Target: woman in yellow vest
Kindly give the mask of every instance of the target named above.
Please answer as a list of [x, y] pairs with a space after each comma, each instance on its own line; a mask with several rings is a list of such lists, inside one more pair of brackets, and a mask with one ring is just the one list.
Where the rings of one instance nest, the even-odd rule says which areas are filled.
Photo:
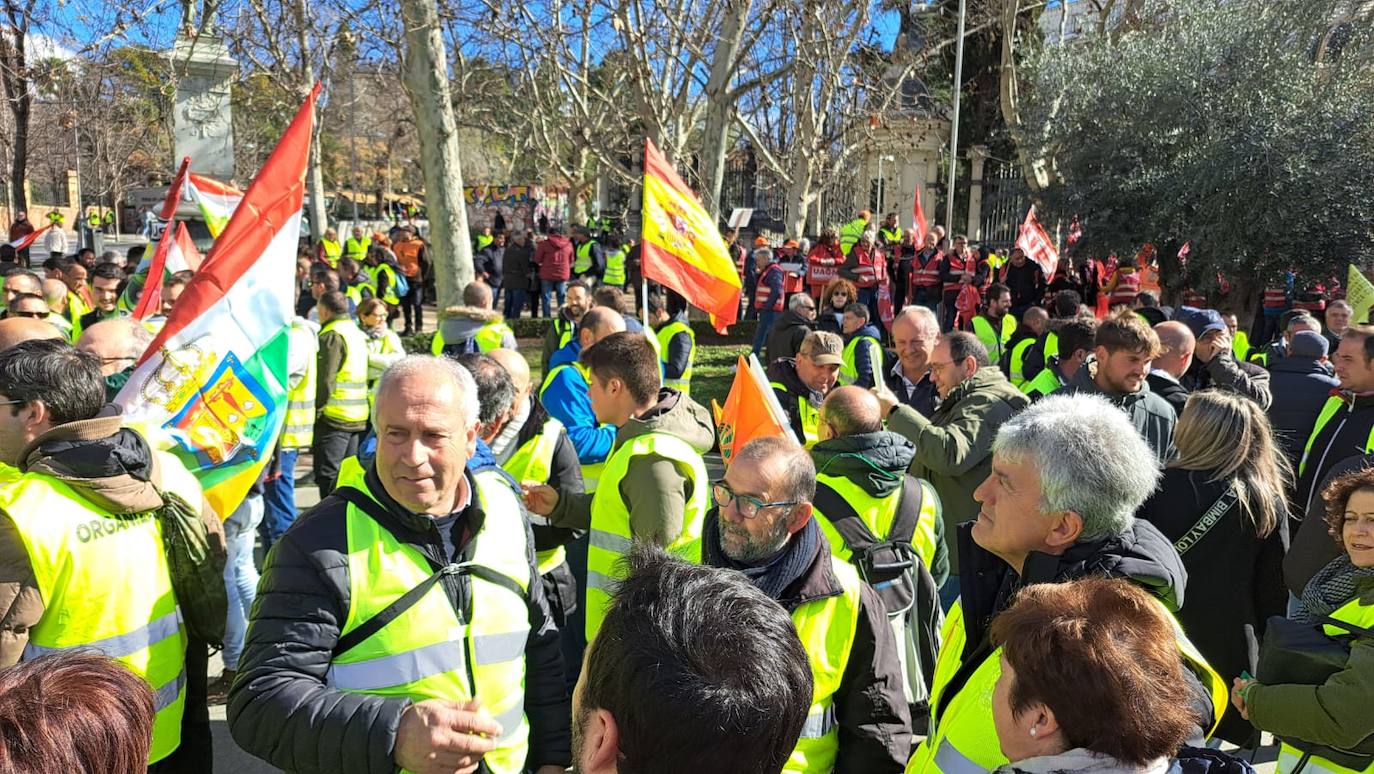
[[1169, 771], [1239, 771], [1239, 763], [1214, 750], [1181, 750], [1197, 722], [1190, 704], [1190, 691], [1175, 643], [1174, 624], [1147, 592], [1126, 580], [1090, 577], [1066, 583], [1039, 584], [1022, 589], [1011, 606], [993, 621], [990, 640], [1001, 648], [1001, 671], [991, 698], [996, 740], [1002, 754], [1012, 762], [996, 772], [1112, 772], [1116, 774], [1144, 774]]
[[368, 376], [367, 381], [370, 405], [374, 398], [372, 391], [377, 380], [388, 367], [406, 355], [400, 336], [387, 325], [387, 304], [376, 297], [363, 301], [358, 307], [357, 312], [359, 327], [367, 337], [368, 359]]
[[[1277, 771], [1316, 774], [1374, 773], [1374, 713], [1369, 706], [1374, 693], [1374, 549], [1374, 470], [1364, 469], [1335, 478], [1323, 492], [1327, 526], [1343, 552], [1313, 577], [1304, 590], [1292, 622], [1318, 628], [1328, 637], [1348, 643], [1350, 652], [1344, 667], [1336, 670], [1320, 684], [1285, 682], [1282, 675], [1259, 674], [1260, 682], [1246, 675], [1236, 679], [1231, 700], [1255, 727], [1282, 739]], [[1352, 633], [1363, 630], [1363, 635], [1352, 638]]]

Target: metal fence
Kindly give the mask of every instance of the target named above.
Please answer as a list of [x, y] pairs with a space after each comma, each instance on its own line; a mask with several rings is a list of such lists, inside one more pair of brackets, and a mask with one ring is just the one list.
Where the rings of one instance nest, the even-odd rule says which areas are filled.
[[[1014, 243], [1031, 201], [1028, 189], [1016, 163], [989, 158], [985, 163], [983, 174], [981, 220], [982, 241], [1002, 247]], [[1048, 227], [1049, 223], [1042, 217], [1040, 222]]]

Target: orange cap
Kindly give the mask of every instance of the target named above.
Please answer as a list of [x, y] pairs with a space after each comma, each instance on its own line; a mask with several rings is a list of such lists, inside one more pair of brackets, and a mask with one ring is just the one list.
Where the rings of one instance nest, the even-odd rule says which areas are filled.
[[754, 241], [754, 247], [762, 247], [768, 245], [768, 240], [762, 236], [758, 236]]

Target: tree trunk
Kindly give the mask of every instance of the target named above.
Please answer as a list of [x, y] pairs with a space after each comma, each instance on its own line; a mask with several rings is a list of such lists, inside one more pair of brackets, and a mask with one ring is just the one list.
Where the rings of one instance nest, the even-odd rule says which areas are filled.
[[806, 233], [805, 229], [808, 209], [811, 203], [811, 178], [810, 173], [801, 169], [807, 162], [803, 159], [799, 159], [793, 163], [794, 171], [786, 192], [784, 226], [789, 229], [788, 235], [801, 235]]
[[31, 97], [26, 87], [24, 94], [16, 101], [11, 102], [15, 125], [11, 169], [11, 191], [16, 211], [27, 211], [28, 205], [25, 188], [30, 118]]
[[721, 31], [714, 50], [711, 72], [705, 88], [706, 112], [700, 160], [701, 192], [706, 209], [718, 220], [723, 213], [720, 198], [726, 159], [733, 101], [730, 88], [746, 22], [752, 5], [751, 0], [730, 0], [724, 14]]
[[31, 90], [27, 74], [26, 51], [26, 30], [12, 28], [0, 31], [0, 82], [3, 87], [4, 98], [9, 105], [14, 119], [14, 134], [11, 164], [10, 182], [14, 211], [25, 211], [28, 206], [25, 187], [31, 106]]
[[403, 79], [415, 116], [426, 188], [426, 203], [430, 226], [429, 241], [431, 258], [434, 262], [437, 298], [440, 308], [460, 302], [462, 288], [473, 279], [472, 255], [464, 200], [457, 127], [452, 105], [447, 68], [447, 56], [435, 0], [401, 0], [399, 4], [406, 33], [407, 46]]
[[[310, 222], [311, 246], [318, 244], [328, 226], [320, 153], [321, 122], [316, 121], [307, 162], [306, 179], [307, 192], [310, 200], [307, 214]], [[311, 46], [308, 35], [311, 28], [307, 21], [312, 18], [306, 0], [295, 0], [293, 5], [300, 56], [302, 100], [314, 88], [315, 80], [310, 58]]]

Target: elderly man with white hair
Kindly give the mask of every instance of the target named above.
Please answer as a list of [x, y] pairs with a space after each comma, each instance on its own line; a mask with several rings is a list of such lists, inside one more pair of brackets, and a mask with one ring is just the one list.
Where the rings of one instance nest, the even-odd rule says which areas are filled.
[[884, 374], [884, 380], [888, 389], [896, 395], [901, 404], [909, 406], [927, 418], [933, 415], [939, 402], [938, 392], [930, 371], [931, 359], [940, 336], [939, 320], [932, 309], [919, 305], [905, 307], [894, 319], [891, 328], [893, 344], [897, 356], [891, 369]]
[[471, 374], [449, 359], [415, 355], [396, 362], [380, 376], [372, 422], [378, 438], [376, 457], [361, 480], [344, 483], [283, 535], [268, 556], [227, 712], [231, 731], [239, 746], [278, 767], [298, 771], [370, 772], [486, 770], [498, 774], [562, 772], [570, 762], [570, 706], [564, 681], [558, 634], [543, 595], [524, 509], [509, 486], [467, 471], [477, 441], [478, 394]]
[[[1001, 754], [990, 700], [1002, 668], [1000, 650], [989, 639], [989, 623], [1022, 588], [1035, 584], [1064, 582], [1087, 576], [1119, 577], [1142, 587], [1170, 612], [1180, 608], [1187, 574], [1170, 540], [1134, 514], [1161, 478], [1150, 449], [1123, 412], [1099, 396], [1078, 394], [1048, 396], [1001, 426], [994, 442], [991, 474], [974, 493], [982, 508], [975, 522], [958, 525], [962, 595], [946, 619], [932, 687], [930, 733], [915, 752], [906, 772], [990, 771], [1008, 762]], [[1178, 629], [1178, 644], [1194, 694], [1193, 708], [1200, 730], [1211, 729], [1224, 710], [1228, 689]]]

